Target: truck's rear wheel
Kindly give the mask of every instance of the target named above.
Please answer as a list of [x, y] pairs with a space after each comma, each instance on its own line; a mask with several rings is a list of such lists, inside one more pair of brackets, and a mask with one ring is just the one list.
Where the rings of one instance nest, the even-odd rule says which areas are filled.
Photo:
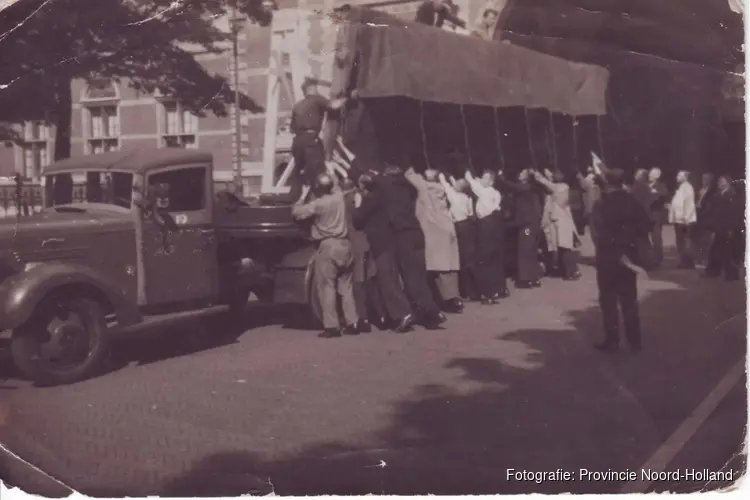
[[96, 301], [86, 298], [73, 298], [59, 297], [46, 301], [38, 307], [33, 316], [28, 322], [14, 331], [11, 341], [11, 357], [23, 375], [35, 382], [46, 385], [58, 385], [76, 382], [95, 374], [102, 366], [108, 356], [109, 348], [109, 337], [103, 309]]

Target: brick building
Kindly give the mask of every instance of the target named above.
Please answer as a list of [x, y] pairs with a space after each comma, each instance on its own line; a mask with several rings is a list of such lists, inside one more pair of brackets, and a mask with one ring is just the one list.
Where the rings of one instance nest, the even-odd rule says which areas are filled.
[[[235, 171], [234, 139], [237, 135], [232, 108], [230, 116], [218, 117], [210, 113], [200, 118], [182, 109], [181, 104], [169, 96], [149, 95], [132, 90], [127, 83], [97, 82], [90, 85], [83, 81], [75, 81], [72, 87], [73, 112], [72, 125], [72, 156], [83, 155], [116, 149], [163, 147], [194, 147], [213, 151], [217, 181], [230, 181]], [[263, 107], [267, 107], [268, 89], [275, 79], [269, 70], [271, 35], [272, 27], [261, 27], [245, 21], [238, 35], [238, 68], [234, 67], [232, 46], [229, 42], [222, 54], [196, 53], [195, 57], [208, 71], [226, 76], [233, 83], [234, 70], [239, 70], [240, 89]], [[53, 127], [42, 123], [18, 124], [26, 141], [22, 145], [0, 144], [0, 178], [9, 177], [18, 172], [31, 179], [38, 179], [43, 167], [52, 159], [54, 134]], [[263, 156], [266, 115], [242, 111], [240, 118], [240, 129], [242, 173], [250, 192], [259, 192], [264, 175], [273, 175], [273, 166], [264, 165]], [[326, 11], [340, 4], [367, 5], [407, 18], [413, 18], [421, 0], [277, 0], [280, 11], [301, 8]], [[461, 9], [461, 17], [472, 22], [484, 2], [479, 0], [453, 0]], [[292, 99], [281, 92], [277, 114], [281, 124], [293, 105]], [[216, 24], [229, 31], [229, 19], [217, 19]], [[319, 35], [311, 27], [306, 35], [311, 38]]]

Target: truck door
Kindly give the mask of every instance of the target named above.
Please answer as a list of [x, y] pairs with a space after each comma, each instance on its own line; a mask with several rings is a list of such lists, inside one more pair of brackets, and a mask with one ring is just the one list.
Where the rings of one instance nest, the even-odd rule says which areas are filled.
[[155, 205], [151, 210], [146, 210], [141, 218], [142, 229], [139, 249], [143, 272], [143, 288], [146, 305], [153, 306], [182, 303], [199, 305], [216, 303], [218, 296], [218, 277], [217, 244], [212, 215], [213, 199], [209, 191], [211, 170], [207, 165], [179, 165], [147, 173], [145, 182], [150, 204]]

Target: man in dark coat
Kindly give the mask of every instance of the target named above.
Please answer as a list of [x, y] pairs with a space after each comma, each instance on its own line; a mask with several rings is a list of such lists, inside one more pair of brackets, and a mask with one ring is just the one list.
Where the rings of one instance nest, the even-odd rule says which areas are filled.
[[705, 273], [707, 277], [719, 277], [723, 271], [726, 281], [734, 281], [739, 279], [739, 273], [736, 262], [736, 249], [739, 245], [738, 239], [743, 238], [744, 220], [743, 206], [732, 186], [732, 180], [727, 176], [721, 176], [718, 181], [719, 194], [714, 198], [710, 214], [710, 226], [714, 233], [714, 239], [709, 252], [708, 265]]
[[711, 228], [711, 209], [718, 192], [714, 175], [710, 173], [704, 173], [702, 176], [701, 186], [696, 197], [697, 223], [694, 229], [693, 238], [697, 256], [697, 263], [703, 265], [707, 265], [708, 261], [707, 257], [713, 236]]
[[622, 311], [625, 333], [632, 350], [638, 351], [642, 348], [641, 329], [637, 296], [637, 276], [635, 264], [638, 264], [638, 240], [648, 234], [651, 222], [646, 211], [635, 198], [623, 189], [624, 173], [621, 169], [612, 169], [605, 173], [605, 187], [601, 198], [594, 208], [592, 216], [592, 226], [596, 228], [595, 233], [597, 283], [599, 290], [599, 300], [606, 336], [604, 342], [597, 344], [596, 348], [605, 351], [613, 351], [619, 349], [619, 321], [618, 306]]
[[530, 172], [525, 169], [518, 174], [518, 182], [512, 182], [505, 179], [501, 170], [499, 173], [498, 180], [500, 185], [515, 192], [515, 218], [518, 225], [517, 262], [517, 272], [516, 287], [521, 288], [541, 287], [541, 270], [538, 251], [541, 228], [542, 208], [539, 195], [530, 181]]
[[326, 172], [324, 147], [321, 140], [320, 135], [325, 117], [328, 112], [341, 109], [346, 102], [344, 98], [329, 100], [318, 93], [317, 84], [313, 79], [306, 79], [301, 86], [305, 97], [294, 105], [292, 112], [290, 128], [294, 136], [292, 144], [292, 154], [294, 159], [295, 169], [292, 175], [290, 197], [295, 200], [299, 197], [303, 186], [311, 186], [316, 177]]
[[[347, 214], [348, 232], [351, 243], [354, 263], [353, 268], [353, 292], [359, 320], [357, 327], [361, 333], [370, 333], [372, 321], [380, 328], [386, 327], [383, 319], [385, 315], [380, 292], [376, 279], [376, 267], [366, 234], [353, 225], [353, 217], [356, 206], [361, 204], [361, 198], [363, 194], [360, 189], [356, 189], [350, 180], [343, 187], [347, 204]], [[375, 313], [375, 317], [371, 318], [371, 310]]]
[[425, 328], [434, 329], [444, 322], [445, 318], [435, 301], [429, 284], [425, 258], [425, 238], [416, 215], [417, 191], [407, 179], [402, 169], [394, 165], [387, 165], [383, 174], [377, 178], [375, 190], [381, 198], [381, 205], [388, 217], [395, 239], [397, 260], [407, 297], [417, 307], [419, 319]]
[[[377, 184], [370, 174], [360, 176], [359, 183], [363, 193], [357, 200], [353, 214], [353, 226], [366, 234], [370, 249], [370, 254], [375, 264], [376, 270], [375, 278], [377, 282], [384, 309], [388, 319], [394, 322], [394, 332], [403, 333], [410, 330], [415, 323], [415, 319], [409, 302], [402, 288], [396, 252], [396, 245], [394, 232], [384, 205], [384, 198], [377, 188]], [[381, 323], [386, 323], [384, 318]]]

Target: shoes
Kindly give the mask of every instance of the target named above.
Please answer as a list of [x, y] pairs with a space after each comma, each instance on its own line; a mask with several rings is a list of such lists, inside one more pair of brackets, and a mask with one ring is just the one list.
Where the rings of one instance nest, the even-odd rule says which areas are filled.
[[319, 338], [337, 338], [342, 336], [341, 332], [339, 329], [333, 328], [326, 328], [323, 332], [318, 335]]
[[519, 289], [529, 289], [534, 287], [534, 283], [533, 281], [525, 280], [519, 280], [521, 281], [516, 281], [515, 286]]
[[429, 330], [439, 329], [441, 325], [447, 321], [447, 317], [439, 312], [426, 315], [425, 316], [422, 321], [422, 326]]
[[491, 297], [482, 297], [481, 299], [481, 303], [484, 305], [491, 305], [496, 304], [499, 302], [498, 301]]
[[541, 280], [537, 280], [532, 282], [532, 286], [535, 288], [541, 288], [542, 285]]
[[344, 326], [341, 330], [341, 334], [346, 335], [358, 335], [360, 334], [360, 330], [358, 329], [358, 325], [354, 324], [356, 325], [350, 325]]
[[619, 350], [619, 345], [613, 342], [608, 341], [604, 341], [604, 342], [597, 344], [594, 345], [594, 348], [601, 351], [608, 352], [615, 352]]
[[415, 320], [413, 314], [408, 314], [403, 318], [401, 319], [393, 329], [394, 332], [399, 333], [405, 333], [411, 330], [415, 323]]
[[442, 310], [449, 313], [459, 313], [463, 312], [464, 306], [464, 302], [459, 298], [455, 298], [445, 301], [442, 305]]
[[357, 324], [356, 326], [356, 330], [360, 333], [369, 333], [373, 330], [372, 329], [370, 322], [366, 319], [360, 319]]
[[582, 275], [581, 274], [580, 272], [577, 272], [572, 275], [563, 277], [563, 280], [566, 281], [576, 281], [580, 279]]

